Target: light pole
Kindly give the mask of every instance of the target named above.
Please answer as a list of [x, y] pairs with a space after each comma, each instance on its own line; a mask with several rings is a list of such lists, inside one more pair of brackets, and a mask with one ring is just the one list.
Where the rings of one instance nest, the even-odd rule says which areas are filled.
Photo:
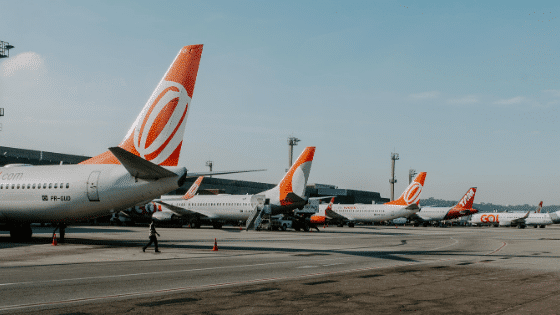
[[391, 177], [390, 181], [391, 191], [391, 201], [395, 200], [394, 199], [394, 185], [397, 181], [395, 178], [395, 161], [398, 160], [399, 160], [399, 154], [397, 153], [391, 153], [391, 161], [392, 159], [391, 166]]
[[[212, 172], [213, 162], [214, 161], [209, 160], [207, 161], [206, 162], [206, 166], [210, 167], [209, 168], [209, 171]], [[208, 177], [212, 177], [211, 175]]]
[[416, 170], [414, 169], [409, 169], [409, 184], [411, 183], [413, 179], [417, 174]]
[[289, 151], [289, 164], [288, 171], [291, 166], [292, 166], [293, 156], [293, 147], [298, 144], [299, 140], [300, 142], [301, 140], [295, 137], [289, 137], [288, 140], [288, 144], [290, 148]]
[[14, 48], [14, 46], [9, 44], [8, 42], [0, 41], [0, 58], [8, 58], [9, 56], [9, 50], [13, 48]]

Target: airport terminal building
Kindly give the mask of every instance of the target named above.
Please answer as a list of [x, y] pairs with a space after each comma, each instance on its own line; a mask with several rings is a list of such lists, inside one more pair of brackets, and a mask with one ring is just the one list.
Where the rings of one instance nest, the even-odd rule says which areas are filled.
[[[31, 150], [7, 147], [0, 146], [0, 166], [11, 164], [47, 165], [70, 164], [76, 164], [91, 158], [87, 156], [65, 154], [43, 151]], [[346, 189], [340, 189], [333, 185], [315, 184], [308, 184], [306, 191], [306, 196], [312, 197], [335, 196], [335, 203], [353, 204], [358, 203], [367, 204], [388, 202], [389, 198], [382, 198], [379, 192], [375, 192]], [[256, 194], [272, 188], [276, 185], [274, 184], [206, 177], [200, 186], [199, 193], [204, 194], [218, 193], [227, 194]], [[183, 186], [170, 194], [182, 195], [187, 191], [197, 178], [189, 178]]]

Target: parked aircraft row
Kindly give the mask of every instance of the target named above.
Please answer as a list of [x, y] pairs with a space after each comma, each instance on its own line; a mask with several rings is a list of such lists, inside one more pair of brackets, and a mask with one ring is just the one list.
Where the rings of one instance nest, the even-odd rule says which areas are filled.
[[[8, 224], [11, 236], [15, 238], [29, 238], [33, 234], [29, 223], [53, 223], [59, 228], [62, 240], [67, 223], [103, 216], [136, 206], [144, 205], [161, 196], [182, 186], [186, 178], [209, 174], [224, 174], [237, 172], [191, 173], [178, 165], [186, 122], [192, 98], [201, 56], [203, 45], [191, 45], [182, 48], [148, 100], [120, 144], [77, 165], [49, 165], [45, 166], [17, 165], [8, 165], [0, 169], [0, 223]], [[255, 226], [263, 215], [292, 214], [294, 209], [301, 208], [310, 200], [305, 197], [305, 190], [316, 147], [307, 147], [276, 187], [256, 195], [240, 195], [195, 196], [195, 188], [183, 198], [165, 197], [154, 200], [157, 207], [156, 219], [175, 215], [193, 218], [195, 223], [203, 219], [218, 222], [225, 219], [246, 220], [248, 229]], [[344, 220], [352, 226], [355, 222], [368, 222], [383, 221], [401, 217], [408, 217], [421, 222], [428, 222], [475, 213], [471, 208], [476, 188], [472, 188], [456, 207], [449, 209], [426, 208], [421, 211], [419, 205], [420, 196], [426, 176], [424, 172], [419, 174], [399, 199], [380, 205], [331, 205], [322, 207], [322, 212], [311, 217], [302, 218], [300, 223], [307, 226], [328, 220]], [[500, 224], [530, 224], [529, 215], [517, 217], [500, 215]], [[558, 220], [558, 215], [547, 214], [551, 221]]]
[[530, 226], [543, 228], [547, 225], [560, 223], [560, 211], [545, 213], [541, 213], [542, 206], [543, 202], [541, 201], [536, 211], [520, 212], [481, 213], [471, 217], [470, 223], [474, 225], [483, 225], [506, 226], [512, 226], [520, 228], [524, 228]]
[[103, 216], [140, 204], [145, 204], [151, 200], [182, 186], [186, 178], [215, 173], [189, 173], [186, 168], [178, 166], [186, 121], [192, 98], [200, 61], [203, 45], [191, 45], [182, 48], [143, 108], [121, 143], [101, 154], [75, 165], [56, 165], [36, 166], [17, 164], [0, 168], [0, 222], [8, 225], [12, 238], [29, 238], [32, 234], [30, 223], [53, 223], [59, 227], [63, 239], [65, 225], [71, 222]]

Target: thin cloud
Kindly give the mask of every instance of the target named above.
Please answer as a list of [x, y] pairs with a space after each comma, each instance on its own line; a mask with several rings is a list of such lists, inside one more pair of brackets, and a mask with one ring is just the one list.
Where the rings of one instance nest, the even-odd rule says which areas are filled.
[[447, 103], [453, 105], [462, 105], [475, 104], [480, 102], [478, 98], [476, 96], [472, 95], [467, 95], [469, 96], [461, 97], [463, 98], [449, 99], [448, 98]]
[[44, 58], [38, 54], [33, 52], [25, 52], [17, 55], [5, 61], [2, 65], [2, 75], [5, 77], [9, 77], [22, 70], [43, 71], [44, 69]]
[[441, 93], [437, 91], [428, 91], [430, 92], [425, 92], [413, 94], [410, 95], [410, 97], [418, 100], [429, 99], [433, 99], [439, 97], [439, 96]]
[[527, 101], [525, 97], [519, 96], [514, 97], [509, 99], [503, 99], [493, 102], [493, 104], [498, 105], [513, 105], [522, 103]]

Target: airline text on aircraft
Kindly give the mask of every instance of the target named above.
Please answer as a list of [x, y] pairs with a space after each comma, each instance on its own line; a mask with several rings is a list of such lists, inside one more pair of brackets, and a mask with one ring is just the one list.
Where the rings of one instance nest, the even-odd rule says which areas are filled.
[[[21, 180], [23, 176], [23, 173], [5, 173], [7, 174], [3, 174], [1, 177], [2, 180]], [[0, 172], [1, 175], [3, 173], [1, 172]]]
[[459, 204], [462, 206], [465, 206], [468, 200], [470, 200], [474, 194], [474, 193], [473, 189], [470, 189], [468, 193], [462, 198]]
[[487, 214], [481, 216], [481, 222], [488, 223], [500, 222], [499, 221], [499, 215]]

